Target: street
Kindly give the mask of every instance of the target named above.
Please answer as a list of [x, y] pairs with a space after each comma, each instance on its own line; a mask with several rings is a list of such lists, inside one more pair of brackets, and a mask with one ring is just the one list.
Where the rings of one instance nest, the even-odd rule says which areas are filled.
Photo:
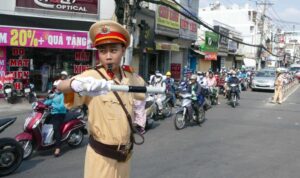
[[[179, 131], [175, 130], [172, 117], [158, 122], [155, 128], [147, 132], [145, 136], [145, 143], [141, 146], [135, 146], [131, 172], [131, 178], [245, 178], [294, 178], [299, 177], [300, 153], [299, 147], [300, 123], [299, 112], [300, 114], [300, 89], [298, 89], [281, 105], [276, 105], [268, 102], [274, 93], [268, 92], [242, 92], [240, 105], [234, 108], [226, 104], [226, 101], [222, 99], [221, 104], [208, 111], [207, 116], [207, 120], [201, 127], [197, 126], [191, 126]], [[54, 158], [51, 151], [46, 151], [37, 153], [29, 160], [24, 161], [16, 172], [6, 177], [17, 178], [63, 178], [79, 178], [83, 177], [84, 156], [87, 143], [87, 137], [80, 148], [72, 149], [64, 145], [62, 157]], [[24, 120], [29, 112], [18, 113], [18, 120], [8, 129], [1, 134], [1, 137], [14, 137], [17, 133], [22, 131]], [[6, 115], [7, 111], [1, 111], [1, 115]]]

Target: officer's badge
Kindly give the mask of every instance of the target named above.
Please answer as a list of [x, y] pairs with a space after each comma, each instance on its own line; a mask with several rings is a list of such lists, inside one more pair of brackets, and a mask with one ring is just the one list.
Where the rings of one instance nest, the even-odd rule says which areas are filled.
[[104, 25], [104, 26], [101, 27], [100, 32], [102, 34], [106, 34], [110, 33], [110, 29], [109, 26]]

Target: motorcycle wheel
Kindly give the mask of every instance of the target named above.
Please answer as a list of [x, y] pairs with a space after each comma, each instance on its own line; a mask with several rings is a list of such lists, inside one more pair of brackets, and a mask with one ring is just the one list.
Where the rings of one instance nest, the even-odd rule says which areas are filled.
[[72, 132], [69, 137], [67, 142], [70, 147], [77, 147], [82, 143], [84, 136], [84, 135], [82, 131], [83, 130], [77, 129], [79, 130], [72, 131]]
[[14, 104], [14, 100], [13, 97], [9, 97], [8, 99], [7, 97], [7, 102], [10, 104]]
[[232, 107], [235, 108], [237, 103], [237, 99], [236, 94], [232, 94]]
[[29, 159], [31, 157], [33, 150], [33, 145], [31, 140], [20, 140], [19, 142], [22, 147], [24, 152], [23, 157], [23, 159]]
[[197, 121], [200, 126], [205, 120], [205, 111], [203, 107], [201, 107], [200, 106], [199, 111], [198, 121]]
[[181, 112], [176, 113], [174, 120], [174, 125], [176, 129], [176, 130], [180, 130], [184, 128], [185, 128], [186, 124], [186, 119], [185, 117], [187, 116], [183, 115], [183, 111]]
[[170, 102], [166, 103], [165, 108], [163, 110], [164, 117], [167, 118], [171, 116], [172, 112], [172, 107], [170, 103], [168, 103]]
[[1, 139], [0, 140], [0, 177], [3, 176], [10, 174], [16, 170], [20, 165], [23, 159], [23, 150], [21, 146], [18, 142], [13, 139], [9, 138], [3, 138]]
[[35, 96], [33, 94], [29, 94], [28, 97], [28, 102], [31, 103], [35, 102], [36, 100]]

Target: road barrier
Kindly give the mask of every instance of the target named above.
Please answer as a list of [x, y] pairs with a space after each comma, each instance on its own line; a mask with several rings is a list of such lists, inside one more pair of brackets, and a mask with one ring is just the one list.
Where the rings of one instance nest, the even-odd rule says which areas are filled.
[[285, 98], [287, 96], [298, 86], [299, 82], [296, 78], [295, 80], [289, 83], [284, 85], [283, 88], [283, 92], [282, 90], [283, 94], [283, 98]]

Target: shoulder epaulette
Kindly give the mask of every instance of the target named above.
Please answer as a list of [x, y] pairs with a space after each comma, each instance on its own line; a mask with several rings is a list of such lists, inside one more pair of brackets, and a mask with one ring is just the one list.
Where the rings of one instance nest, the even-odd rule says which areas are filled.
[[134, 72], [134, 68], [132, 66], [126, 65], [122, 65], [122, 69], [127, 72], [133, 73]]

